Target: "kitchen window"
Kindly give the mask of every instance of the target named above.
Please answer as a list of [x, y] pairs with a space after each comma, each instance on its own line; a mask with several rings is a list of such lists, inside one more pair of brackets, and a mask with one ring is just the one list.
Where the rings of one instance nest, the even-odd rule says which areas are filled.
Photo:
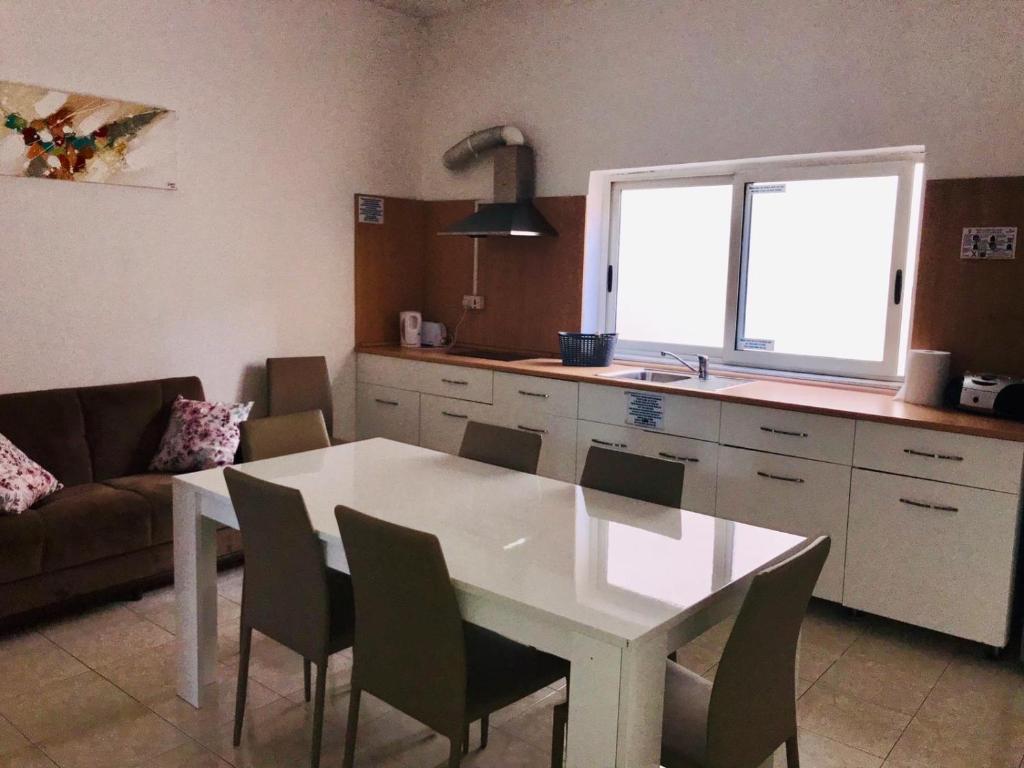
[[604, 299], [596, 302], [596, 325], [618, 333], [620, 356], [655, 359], [662, 348], [683, 355], [706, 354], [718, 362], [733, 366], [883, 380], [900, 378], [907, 344], [923, 170], [923, 147], [594, 173], [590, 188], [604, 211], [603, 281], [593, 280]]

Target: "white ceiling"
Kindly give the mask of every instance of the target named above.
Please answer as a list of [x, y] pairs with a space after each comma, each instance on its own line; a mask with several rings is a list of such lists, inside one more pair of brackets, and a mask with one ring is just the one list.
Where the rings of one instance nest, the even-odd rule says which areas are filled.
[[370, 0], [377, 4], [408, 15], [420, 18], [427, 18], [460, 11], [472, 6], [482, 5], [491, 0]]

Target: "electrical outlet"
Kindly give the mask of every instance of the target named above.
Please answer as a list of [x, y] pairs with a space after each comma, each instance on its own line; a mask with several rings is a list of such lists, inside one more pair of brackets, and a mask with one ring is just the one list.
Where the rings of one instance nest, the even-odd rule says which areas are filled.
[[482, 310], [484, 307], [484, 297], [477, 295], [463, 295], [462, 305], [464, 309], [473, 310]]

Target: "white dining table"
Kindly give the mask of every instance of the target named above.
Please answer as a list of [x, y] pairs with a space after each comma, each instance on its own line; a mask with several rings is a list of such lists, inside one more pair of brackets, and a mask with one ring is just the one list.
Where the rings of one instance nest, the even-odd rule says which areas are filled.
[[[242, 471], [301, 491], [330, 568], [349, 571], [333, 510], [338, 503], [391, 522], [433, 533], [439, 538], [465, 620], [571, 661], [567, 763], [571, 768], [649, 768], [659, 765], [666, 655], [737, 611], [754, 573], [793, 554], [806, 542], [803, 537], [622, 497], [551, 479], [514, 471], [379, 438], [240, 465]], [[198, 708], [201, 688], [214, 680], [217, 654], [216, 532], [219, 525], [238, 526], [221, 468], [176, 477], [173, 482], [175, 575], [179, 618], [179, 696]]]

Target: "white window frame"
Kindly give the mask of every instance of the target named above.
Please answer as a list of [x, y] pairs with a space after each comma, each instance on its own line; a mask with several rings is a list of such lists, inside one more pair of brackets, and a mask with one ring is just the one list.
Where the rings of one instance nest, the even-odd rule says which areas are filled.
[[[604, 332], [615, 332], [618, 284], [619, 205], [623, 189], [731, 184], [733, 195], [724, 339], [722, 348], [621, 339], [617, 356], [627, 359], [657, 360], [662, 349], [684, 356], [702, 354], [727, 367], [835, 378], [870, 379], [881, 381], [899, 380], [903, 372], [903, 358], [909, 337], [923, 177], [924, 147], [914, 146], [876, 150], [788, 156], [720, 162], [592, 172], [590, 181], [584, 274], [583, 328]], [[737, 349], [742, 266], [746, 257], [743, 239], [748, 184], [781, 179], [836, 178], [893, 174], [899, 177], [890, 272], [890, 300], [887, 306], [885, 349], [882, 361], [864, 361]], [[899, 306], [892, 300], [897, 272], [902, 271], [902, 294]], [[609, 267], [612, 278], [609, 291]]]

